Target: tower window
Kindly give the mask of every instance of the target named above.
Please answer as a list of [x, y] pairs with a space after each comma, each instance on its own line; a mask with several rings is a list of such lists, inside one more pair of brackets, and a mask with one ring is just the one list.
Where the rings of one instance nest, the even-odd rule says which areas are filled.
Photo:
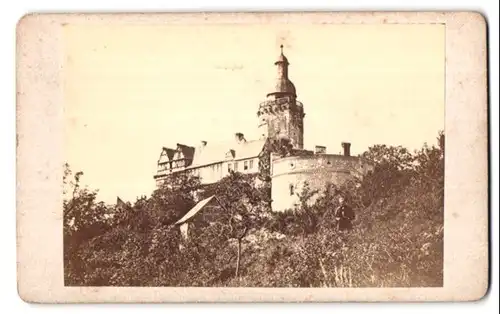
[[294, 186], [295, 185], [291, 184], [290, 183], [289, 188], [290, 195], [294, 195]]

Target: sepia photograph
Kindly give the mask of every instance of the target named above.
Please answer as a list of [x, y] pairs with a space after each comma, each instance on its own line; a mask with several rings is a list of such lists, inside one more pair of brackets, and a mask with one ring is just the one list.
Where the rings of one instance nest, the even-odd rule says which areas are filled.
[[389, 287], [438, 287], [443, 285], [444, 132], [444, 25], [378, 25], [288, 26], [230, 25], [161, 27], [153, 26], [83, 26], [65, 25], [65, 146], [67, 154], [64, 211], [64, 259], [65, 285], [104, 286]]
[[[252, 14], [196, 14], [150, 15], [33, 15], [18, 26], [19, 53], [25, 61], [18, 69], [19, 81], [34, 82], [18, 86], [19, 158], [18, 185], [22, 191], [18, 202], [19, 280], [27, 298], [57, 301], [158, 301], [413, 300], [465, 299], [479, 297], [488, 284], [486, 104], [482, 40], [475, 44], [463, 38], [482, 38], [484, 22], [474, 14], [422, 13]], [[45, 229], [53, 245], [42, 245], [29, 226]], [[44, 136], [38, 159], [29, 152], [31, 145]], [[29, 74], [43, 66], [50, 67], [43, 80]], [[48, 101], [30, 113], [25, 103], [35, 104], [39, 96]], [[27, 255], [45, 256], [32, 269]], [[43, 297], [43, 277], [53, 295]], [[42, 162], [46, 170], [27, 172]], [[274, 288], [250, 290], [219, 290], [231, 288]], [[43, 48], [28, 49], [30, 41]], [[37, 204], [45, 204], [43, 213], [36, 210]], [[41, 267], [55, 271], [50, 277]], [[29, 91], [42, 84], [38, 94]], [[151, 290], [122, 290], [143, 287]]]

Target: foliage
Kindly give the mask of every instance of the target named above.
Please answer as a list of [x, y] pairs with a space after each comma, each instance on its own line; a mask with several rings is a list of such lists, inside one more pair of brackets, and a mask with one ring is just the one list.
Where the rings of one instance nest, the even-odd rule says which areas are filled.
[[[152, 278], [158, 277], [169, 268], [176, 267], [176, 260], [171, 258], [178, 249], [178, 234], [170, 225], [182, 216], [195, 204], [194, 193], [199, 187], [199, 179], [185, 175], [173, 177], [168, 181], [149, 198], [144, 197], [138, 198], [133, 206], [123, 203], [112, 208], [106, 207], [101, 203], [95, 203], [96, 192], [79, 188], [79, 181], [83, 173], [79, 172], [71, 182], [65, 178], [65, 182], [74, 188], [72, 199], [64, 203], [65, 231], [65, 276], [67, 285], [116, 285], [131, 286], [150, 285]], [[93, 230], [98, 228], [99, 232]]]
[[[271, 212], [269, 184], [259, 173], [258, 177], [233, 173], [213, 185], [201, 186], [199, 179], [185, 174], [173, 177], [149, 197], [140, 197], [133, 204], [120, 202], [115, 207], [97, 202], [97, 192], [80, 186], [81, 171], [74, 174], [67, 168], [64, 177], [66, 196], [64, 203], [64, 252], [66, 285], [161, 286], [248, 286], [271, 287], [408, 287], [443, 286], [444, 134], [440, 131], [436, 146], [425, 145], [419, 150], [412, 152], [402, 147], [376, 145], [370, 148], [361, 156], [373, 165], [373, 171], [360, 180], [354, 179], [340, 186], [329, 184], [321, 191], [311, 189], [306, 185], [299, 195], [299, 205], [289, 212]], [[353, 230], [349, 232], [337, 231], [334, 214], [340, 192], [356, 211]], [[189, 238], [184, 238], [174, 223], [200, 200], [215, 195], [212, 201], [189, 222]], [[285, 143], [269, 143], [261, 161], [265, 162], [271, 153], [288, 155]]]
[[110, 218], [109, 214], [110, 208], [102, 202], [96, 202], [97, 191], [90, 190], [86, 187], [82, 188], [79, 183], [84, 172], [78, 172], [73, 175], [68, 164], [65, 164], [63, 183], [65, 184], [63, 206], [63, 232], [64, 252], [65, 278], [65, 282], [69, 284], [76, 282], [81, 281], [82, 265], [83, 261], [78, 258], [77, 250], [80, 245], [96, 237], [105, 233], [110, 227]]
[[265, 182], [269, 182], [271, 178], [270, 167], [271, 163], [271, 159], [273, 154], [279, 157], [284, 157], [289, 156], [294, 153], [293, 146], [290, 140], [285, 138], [274, 139], [272, 138], [267, 138], [263, 148], [259, 155], [259, 167], [260, 171], [258, 176], [261, 181]]
[[206, 188], [204, 192], [205, 196], [210, 196], [215, 195], [217, 202], [217, 206], [213, 209], [213, 213], [210, 217], [209, 226], [205, 228], [196, 228], [202, 232], [197, 238], [202, 241], [204, 239], [213, 239], [218, 237], [225, 242], [234, 240], [237, 248], [235, 260], [235, 276], [238, 277], [240, 270], [240, 263], [242, 250], [243, 240], [257, 228], [261, 225], [267, 215], [270, 211], [269, 204], [269, 194], [264, 189], [260, 189], [256, 186], [255, 177], [234, 172], [224, 178], [216, 184]]

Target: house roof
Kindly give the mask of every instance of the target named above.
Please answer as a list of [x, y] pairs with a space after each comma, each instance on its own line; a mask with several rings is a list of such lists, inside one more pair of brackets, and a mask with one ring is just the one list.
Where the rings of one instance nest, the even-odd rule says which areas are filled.
[[207, 198], [199, 202], [181, 218], [174, 224], [177, 225], [182, 224], [186, 222], [193, 217], [209, 203], [215, 196], [215, 195], [212, 196]]
[[[163, 147], [162, 152], [158, 161], [158, 164], [162, 164], [168, 162], [182, 159], [185, 160], [185, 167], [180, 168], [176, 168], [176, 171], [182, 171], [190, 169], [195, 169], [201, 167], [223, 162], [228, 161], [247, 159], [258, 157], [263, 150], [266, 143], [266, 139], [247, 141], [243, 139], [238, 141], [214, 142], [203, 142], [203, 144], [197, 147], [193, 147], [181, 144], [177, 144], [177, 149], [173, 150], [169, 148]], [[163, 175], [156, 174], [155, 178]], [[163, 155], [167, 159], [162, 159]], [[172, 154], [173, 151], [177, 154]]]
[[166, 154], [170, 160], [171, 159], [173, 158], [175, 154], [175, 150], [170, 148], [163, 147], [163, 149], [166, 153]]
[[226, 154], [231, 153], [229, 158], [237, 160], [257, 157], [264, 147], [265, 140], [255, 140], [251, 141], [245, 141], [238, 143], [236, 141], [216, 143], [211, 144], [209, 141], [204, 147], [197, 147], [195, 150], [193, 160], [191, 167], [196, 167], [219, 162], [226, 160]]
[[182, 144], [177, 144], [178, 151], [179, 149], [185, 159], [192, 160], [194, 155], [195, 149], [194, 147], [189, 146]]

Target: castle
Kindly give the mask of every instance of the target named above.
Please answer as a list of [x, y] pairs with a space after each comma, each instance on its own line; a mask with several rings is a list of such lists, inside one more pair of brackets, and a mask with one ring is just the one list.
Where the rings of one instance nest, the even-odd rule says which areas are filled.
[[[340, 184], [353, 176], [362, 176], [370, 170], [371, 166], [358, 157], [350, 155], [350, 143], [342, 143], [343, 154], [327, 154], [325, 146], [315, 146], [314, 151], [304, 150], [304, 106], [297, 98], [296, 88], [289, 78], [288, 72], [289, 64], [288, 60], [283, 53], [283, 46], [281, 46], [281, 53], [275, 63], [277, 71], [276, 82], [271, 92], [267, 94], [267, 99], [259, 105], [257, 114], [259, 121], [258, 126], [261, 136], [256, 140], [246, 140], [244, 134], [236, 132], [234, 141], [227, 143], [208, 143], [204, 140], [196, 147], [178, 143], [176, 148], [163, 148], [157, 163], [157, 172], [154, 177], [159, 188], [169, 175], [181, 172], [187, 172], [200, 177], [202, 185], [216, 182], [233, 171], [249, 174], [257, 174], [261, 172], [262, 157], [268, 158], [268, 170], [271, 186], [272, 210], [277, 211], [282, 211], [293, 208], [298, 202], [298, 197], [306, 182], [313, 189], [321, 190], [329, 183]], [[273, 152], [268, 155], [262, 154], [270, 140], [287, 142], [289, 147], [287, 154], [277, 154]]]

